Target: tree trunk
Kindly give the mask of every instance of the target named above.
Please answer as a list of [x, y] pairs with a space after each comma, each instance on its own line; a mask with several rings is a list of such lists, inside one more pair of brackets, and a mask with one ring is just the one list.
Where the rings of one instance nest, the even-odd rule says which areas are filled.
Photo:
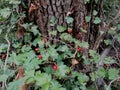
[[[104, 26], [101, 22], [101, 26], [100, 23], [96, 24], [92, 22], [95, 20], [95, 17], [99, 17], [102, 18], [102, 13], [103, 13], [102, 9], [103, 5], [102, 0], [98, 0], [97, 4], [96, 2], [95, 4], [95, 0], [93, 0], [86, 4], [85, 5], [84, 0], [26, 0], [26, 3], [29, 9], [28, 11], [27, 9], [27, 21], [30, 22], [34, 22], [38, 27], [43, 37], [45, 36], [49, 37], [50, 41], [51, 39], [53, 43], [57, 43], [58, 42], [54, 40], [57, 39], [59, 39], [59, 37], [61, 33], [59, 32], [58, 34], [58, 31], [56, 36], [54, 36], [50, 35], [49, 32], [55, 30], [57, 30], [57, 26], [63, 26], [68, 28], [72, 28], [73, 32], [72, 31], [72, 36], [76, 38], [82, 42], [88, 42], [89, 46], [88, 48], [83, 48], [82, 52], [85, 57], [89, 58], [89, 57], [88, 53], [89, 49], [97, 50], [99, 48], [101, 40], [101, 37], [99, 40], [101, 30], [104, 30]], [[66, 17], [68, 16], [73, 18], [73, 22], [72, 25], [67, 23], [66, 21]], [[90, 21], [88, 22], [85, 21], [85, 17], [87, 16], [91, 17]], [[51, 25], [51, 20], [54, 16], [55, 20], [55, 21], [53, 25]], [[95, 10], [99, 12], [98, 13], [97, 15], [93, 15], [93, 11]], [[80, 27], [86, 30], [86, 33], [81, 31]]]
[[[37, 9], [30, 13], [30, 11], [28, 17], [29, 21], [34, 21], [38, 26], [43, 36], [49, 36], [50, 40], [52, 38], [60, 38], [58, 37], [54, 37], [50, 35], [48, 35], [48, 32], [53, 30], [57, 30], [57, 26], [60, 25], [58, 26], [63, 26], [67, 27], [72, 28], [73, 32], [72, 34], [73, 36], [74, 37], [80, 40], [81, 41], [88, 41], [87, 39], [87, 35], [85, 35], [85, 33], [80, 32], [80, 28], [83, 27], [83, 26], [85, 22], [84, 17], [85, 19], [86, 11], [84, 1], [85, 0], [31, 0], [33, 1], [28, 1], [28, 7], [30, 7], [32, 3], [33, 4], [37, 7]], [[67, 23], [65, 19], [67, 15], [68, 16], [69, 16], [73, 18], [73, 22], [72, 25], [68, 24]], [[50, 20], [53, 18], [51, 17], [55, 17], [56, 21], [54, 25], [55, 26], [51, 26], [50, 24]], [[87, 54], [88, 53], [85, 53], [89, 51], [83, 49], [84, 54], [87, 56]], [[57, 33], [57, 36], [61, 35], [59, 34], [61, 33]], [[56, 43], [56, 41], [52, 41], [55, 43]]]
[[[56, 38], [55, 36], [48, 35], [48, 31], [49, 32], [53, 30], [57, 30], [57, 26], [64, 26], [68, 28], [72, 28], [73, 32], [72, 33], [73, 37], [74, 37], [83, 42], [83, 41], [88, 42], [89, 46], [89, 48], [83, 48], [83, 56], [84, 54], [87, 58], [88, 56], [88, 49], [92, 49], [97, 50], [99, 46], [99, 43], [97, 43], [96, 40], [99, 42], [98, 38], [96, 38], [100, 36], [100, 29], [101, 29], [103, 25], [100, 26], [99, 24], [94, 24], [93, 21], [95, 18], [95, 16], [93, 14], [93, 10], [97, 10], [98, 12], [97, 16], [102, 18], [102, 5], [103, 5], [101, 0], [98, 1], [98, 3], [95, 3], [95, 1], [92, 1], [87, 4], [84, 3], [84, 0], [30, 0], [25, 0], [27, 5], [29, 9], [30, 10], [26, 10], [27, 12], [27, 21], [32, 22], [34, 22], [38, 27], [42, 35], [42, 36], [46, 36], [50, 38], [50, 41], [52, 38], [52, 42], [55, 43], [56, 43], [55, 39], [58, 38], [61, 33], [59, 33], [57, 32]], [[73, 18], [73, 22], [72, 25], [68, 24], [66, 21], [66, 16], [72, 17]], [[87, 23], [85, 20], [85, 16], [90, 16], [91, 18], [90, 22]], [[55, 22], [54, 25], [51, 26], [50, 22], [53, 17], [55, 18]], [[85, 29], [87, 33], [81, 32], [80, 28], [81, 28]], [[32, 7], [33, 10], [31, 10]]]
[[[84, 21], [85, 12], [85, 8], [84, 1], [82, 0], [33, 0], [31, 3], [32, 3], [38, 7], [38, 9], [33, 12], [33, 13], [29, 15], [29, 20], [32, 21], [34, 20], [37, 24], [39, 28], [43, 35], [45, 35], [43, 34], [47, 35], [47, 32], [50, 30], [56, 30], [57, 25], [60, 25], [68, 27], [70, 26], [66, 23], [65, 17], [66, 17], [68, 12], [72, 12], [71, 18], [72, 17], [74, 18], [73, 27], [72, 27], [74, 31], [74, 33], [79, 31], [80, 26], [82, 26]], [[50, 21], [52, 17], [55, 17], [57, 21], [54, 26], [50, 26]], [[28, 6], [29, 7], [30, 7], [30, 1]]]

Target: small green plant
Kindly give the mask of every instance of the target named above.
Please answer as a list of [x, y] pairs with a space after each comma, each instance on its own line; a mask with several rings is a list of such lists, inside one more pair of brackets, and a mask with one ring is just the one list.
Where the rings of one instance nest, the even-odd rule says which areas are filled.
[[[119, 84], [120, 80], [119, 69], [116, 63], [119, 64], [119, 60], [117, 61], [113, 58], [109, 56], [106, 56], [102, 62], [101, 57], [101, 55], [97, 52], [99, 51], [93, 50], [88, 48], [90, 43], [83, 41], [81, 41], [73, 37], [72, 33], [73, 33], [71, 26], [73, 26], [74, 18], [68, 16], [65, 18], [66, 22], [71, 27], [66, 27], [61, 25], [56, 25], [56, 23], [57, 21], [55, 17], [51, 17], [51, 19], [49, 23], [51, 27], [55, 25], [56, 26], [56, 30], [52, 30], [48, 31], [48, 35], [52, 36], [52, 38], [48, 38], [50, 37], [46, 35], [43, 36], [40, 31], [39, 33], [38, 26], [33, 23], [24, 23], [20, 26], [26, 29], [19, 39], [17, 34], [21, 34], [18, 30], [18, 23], [21, 18], [22, 17], [26, 17], [24, 12], [19, 14], [18, 10], [17, 12], [18, 6], [21, 2], [18, 0], [0, 0], [0, 34], [2, 38], [0, 41], [0, 84], [2, 89], [11, 90], [22, 90], [21, 88], [32, 90], [32, 89], [37, 90], [92, 90], [96, 90], [98, 89], [97, 84], [97, 82], [98, 84], [100, 79], [102, 79], [104, 83], [103, 89], [107, 90], [111, 90], [114, 88], [117, 90], [120, 86]], [[116, 23], [115, 28], [111, 27], [109, 31], [108, 29], [108, 34], [113, 37], [116, 37], [114, 38], [108, 38], [104, 39], [103, 42], [106, 45], [113, 46], [113, 48], [115, 48], [116, 52], [118, 54], [119, 47], [117, 48], [116, 49], [114, 45], [114, 41], [115, 39], [118, 44], [120, 41], [120, 34], [116, 32], [120, 30], [120, 24]], [[93, 9], [92, 13], [93, 17], [91, 16], [85, 16], [85, 22], [87, 23], [91, 22], [97, 26], [98, 25], [102, 22], [101, 18], [97, 16], [100, 12], [94, 9]], [[87, 48], [88, 50], [88, 57], [86, 57], [83, 53]], [[80, 28], [80, 32], [81, 31], [86, 34], [88, 31], [83, 28]], [[88, 4], [92, 2], [89, 0], [84, 0], [85, 4]], [[97, 5], [99, 0], [93, 0]], [[53, 43], [54, 40], [58, 41], [56, 42], [58, 43]], [[60, 38], [54, 38], [58, 36], [58, 33]]]

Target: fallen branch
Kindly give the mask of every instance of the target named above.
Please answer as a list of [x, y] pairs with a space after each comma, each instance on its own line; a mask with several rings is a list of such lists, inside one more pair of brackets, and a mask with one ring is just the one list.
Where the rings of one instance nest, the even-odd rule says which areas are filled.
[[117, 14], [107, 25], [102, 27], [102, 28], [104, 32], [103, 34], [102, 34], [97, 38], [93, 48], [93, 50], [97, 50], [101, 42], [104, 38], [104, 37], [108, 31], [111, 24], [113, 22], [120, 17], [120, 7], [119, 10]]

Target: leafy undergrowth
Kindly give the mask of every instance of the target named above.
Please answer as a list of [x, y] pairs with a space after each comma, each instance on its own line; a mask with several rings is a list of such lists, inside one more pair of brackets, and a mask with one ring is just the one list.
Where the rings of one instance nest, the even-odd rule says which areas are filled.
[[[15, 11], [14, 10], [11, 14], [10, 8], [5, 8], [1, 10], [1, 15], [0, 20], [6, 23], [2, 24], [1, 23], [0, 29], [1, 35], [5, 36], [4, 40], [0, 46], [0, 80], [1, 88], [5, 88], [8, 90], [42, 90], [98, 90], [98, 88], [105, 90], [119, 90], [120, 88], [120, 84], [119, 69], [116, 63], [118, 62], [111, 57], [106, 56], [103, 62], [104, 63], [101, 67], [100, 65], [99, 67], [101, 60], [100, 54], [93, 50], [88, 50], [89, 56], [88, 58], [83, 55], [83, 50], [89, 46], [88, 42], [82, 42], [76, 39], [72, 36], [72, 30], [67, 28], [63, 26], [57, 26], [57, 30], [47, 32], [54, 38], [50, 38], [47, 36], [42, 36], [38, 29], [38, 27], [32, 23], [26, 23], [21, 26], [27, 30], [24, 33], [19, 31], [17, 32], [18, 19], [24, 16], [24, 13], [20, 14], [19, 14]], [[54, 39], [58, 32], [61, 33], [61, 34], [58, 39]], [[72, 21], [72, 18], [66, 18], [66, 19], [68, 23]], [[9, 21], [6, 21], [9, 15], [11, 16]], [[112, 35], [116, 35], [117, 32], [113, 31]], [[54, 21], [49, 24], [54, 25]], [[115, 28], [120, 29], [119, 25]], [[117, 37], [119, 43], [119, 34]], [[18, 4], [17, 0], [14, 4]], [[12, 8], [16, 9], [15, 5]], [[50, 43], [53, 42], [55, 41], [58, 43]], [[5, 10], [3, 14], [2, 10]], [[108, 40], [106, 40], [106, 43], [108, 43]]]

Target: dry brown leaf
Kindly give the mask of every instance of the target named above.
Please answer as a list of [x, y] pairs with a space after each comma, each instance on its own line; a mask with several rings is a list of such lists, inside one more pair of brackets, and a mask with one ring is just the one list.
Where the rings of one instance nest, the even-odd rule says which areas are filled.
[[79, 63], [76, 59], [72, 59], [72, 66], [74, 66]]
[[17, 80], [24, 77], [24, 68], [21, 66], [18, 67], [18, 72], [16, 77], [15, 80]]
[[31, 4], [29, 8], [29, 13], [30, 13], [37, 9], [38, 7], [32, 3]]
[[20, 89], [21, 90], [27, 90], [27, 85], [25, 84], [21, 86]]
[[116, 27], [110, 27], [110, 30], [116, 30]]
[[69, 34], [71, 34], [73, 30], [71, 28], [67, 28], [69, 29], [67, 30]]
[[[18, 72], [16, 78], [15, 76], [15, 80], [17, 80], [24, 77], [24, 68], [21, 66], [18, 67]], [[20, 88], [20, 90], [27, 90], [27, 85], [25, 83], [21, 86], [19, 86]]]
[[18, 22], [18, 29], [17, 38], [20, 39], [22, 38], [23, 39], [25, 29], [22, 25], [24, 22], [24, 17], [21, 17]]
[[44, 44], [48, 41], [47, 40], [45, 37], [42, 37], [42, 42], [43, 40]]
[[18, 29], [17, 38], [19, 39], [23, 39], [24, 33], [24, 32], [21, 28], [19, 31]]
[[84, 21], [83, 24], [83, 26], [82, 26], [84, 30], [87, 30], [88, 24], [88, 23]]
[[67, 12], [67, 16], [69, 16], [73, 14], [74, 12], [74, 7], [71, 7], [69, 11]]

